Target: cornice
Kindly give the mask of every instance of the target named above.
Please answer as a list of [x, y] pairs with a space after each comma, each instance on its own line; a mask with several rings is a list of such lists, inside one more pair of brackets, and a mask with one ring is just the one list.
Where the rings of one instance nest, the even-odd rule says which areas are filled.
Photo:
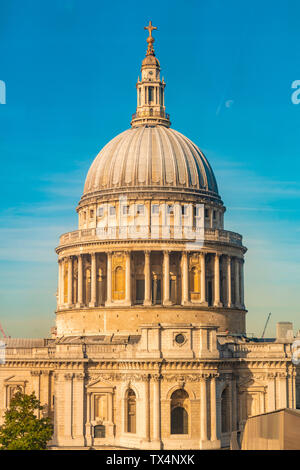
[[[58, 255], [65, 250], [69, 250], [86, 248], [90, 249], [93, 247], [102, 247], [103, 252], [110, 251], [118, 251], [119, 248], [124, 249], [134, 247], [136, 252], [142, 249], [151, 251], [151, 247], [156, 251], [158, 246], [162, 247], [159, 249], [163, 251], [165, 246], [172, 247], [172, 251], [182, 251], [186, 245], [191, 246], [194, 241], [186, 239], [173, 241], [169, 239], [150, 240], [140, 239], [128, 239], [124, 240], [91, 240], [62, 244], [56, 247], [55, 251]], [[202, 248], [189, 249], [188, 251], [203, 251], [203, 248], [209, 248], [213, 251], [206, 251], [207, 254], [213, 253], [214, 248], [217, 252], [221, 247], [229, 248], [245, 255], [247, 249], [244, 245], [237, 245], [233, 243], [221, 241], [205, 240]], [[220, 255], [236, 256], [233, 252], [227, 253], [220, 252]], [[81, 252], [80, 252], [80, 254], [86, 254]], [[71, 254], [75, 255], [75, 253], [69, 253]], [[103, 250], [104, 247], [107, 250]]]

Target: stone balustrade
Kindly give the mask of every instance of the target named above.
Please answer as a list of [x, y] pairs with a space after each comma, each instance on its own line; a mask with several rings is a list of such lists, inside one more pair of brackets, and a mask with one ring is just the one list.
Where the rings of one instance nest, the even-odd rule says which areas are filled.
[[60, 238], [60, 246], [67, 245], [74, 243], [85, 241], [109, 241], [133, 239], [134, 240], [166, 240], [198, 242], [212, 241], [230, 244], [242, 247], [242, 236], [234, 232], [218, 229], [195, 227], [169, 226], [156, 225], [158, 226], [137, 226], [115, 227], [102, 227], [77, 230], [63, 234]]

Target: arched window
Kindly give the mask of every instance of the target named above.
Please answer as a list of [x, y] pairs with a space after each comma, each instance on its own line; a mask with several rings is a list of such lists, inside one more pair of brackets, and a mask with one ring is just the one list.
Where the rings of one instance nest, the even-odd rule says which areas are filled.
[[148, 88], [148, 100], [149, 104], [153, 102], [154, 100], [154, 87], [149, 86], [151, 87]]
[[114, 300], [123, 300], [125, 297], [125, 273], [124, 269], [120, 266], [119, 266], [115, 269], [114, 274], [114, 283], [113, 296]]
[[126, 431], [132, 433], [136, 433], [136, 397], [135, 392], [131, 389], [129, 389], [126, 394], [126, 413], [127, 417], [126, 422]]
[[188, 434], [188, 412], [189, 398], [188, 394], [185, 390], [181, 389], [174, 391], [171, 397], [171, 434]]
[[221, 397], [221, 429], [222, 433], [225, 433], [230, 431], [230, 401], [229, 390], [228, 385], [223, 391]]
[[190, 288], [191, 300], [194, 300], [199, 301], [200, 299], [200, 270], [197, 266], [193, 266], [190, 271], [189, 276], [189, 284]]
[[198, 279], [198, 273], [196, 267], [192, 267], [191, 271], [190, 272], [190, 291], [193, 292], [199, 292]]

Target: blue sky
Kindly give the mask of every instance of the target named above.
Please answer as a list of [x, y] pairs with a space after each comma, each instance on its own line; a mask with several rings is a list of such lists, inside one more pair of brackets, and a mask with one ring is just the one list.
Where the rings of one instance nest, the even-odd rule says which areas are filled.
[[0, 0], [0, 79], [6, 83], [6, 105], [0, 104], [0, 150], [2, 175], [0, 189], [0, 322], [11, 336], [47, 336], [54, 320], [57, 267], [55, 249], [60, 234], [77, 228], [76, 206], [81, 196], [86, 173], [94, 158], [107, 141], [128, 127], [137, 102], [135, 85], [146, 48], [146, 33], [143, 29], [150, 19], [159, 29], [155, 34], [155, 48], [166, 82], [166, 104], [174, 128], [191, 138], [205, 153], [215, 172], [220, 192], [227, 209], [225, 220], [226, 228], [241, 233], [248, 248], [245, 267], [245, 299], [248, 310], [247, 329], [249, 333], [261, 334], [268, 312], [273, 312], [266, 336], [274, 335], [276, 321], [293, 321], [295, 330], [300, 329], [299, 293], [300, 289], [300, 163], [299, 152], [300, 106], [292, 103], [292, 81], [300, 79], [299, 30], [300, 3], [296, 1], [257, 1], [211, 0], [150, 2], [128, 1], [101, 2], [94, 0]]

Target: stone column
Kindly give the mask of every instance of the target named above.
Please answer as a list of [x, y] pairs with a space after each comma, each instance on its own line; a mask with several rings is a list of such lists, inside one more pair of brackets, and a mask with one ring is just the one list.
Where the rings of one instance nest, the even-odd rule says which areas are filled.
[[62, 282], [63, 272], [62, 268], [63, 264], [62, 265], [62, 260], [59, 259], [58, 262], [59, 267], [58, 282], [58, 290], [57, 305], [58, 309], [62, 304], [63, 303], [62, 300]]
[[82, 256], [84, 255], [79, 254], [78, 257], [78, 298], [77, 307], [82, 307], [83, 305], [83, 261]]
[[232, 297], [231, 278], [231, 257], [229, 256], [227, 256], [227, 275], [226, 279], [227, 283], [227, 307], [230, 308], [232, 307]]
[[143, 435], [146, 441], [149, 442], [150, 440], [150, 406], [149, 385], [149, 379], [148, 375], [143, 376], [144, 396], [144, 420], [143, 424], [144, 426], [144, 430]]
[[202, 444], [206, 441], [207, 441], [207, 389], [206, 391], [207, 386], [207, 382], [205, 377], [202, 377], [200, 383], [200, 437]]
[[112, 254], [113, 253], [109, 252], [107, 254], [107, 296], [105, 304], [106, 306], [110, 306], [112, 303]]
[[41, 372], [40, 385], [41, 383], [40, 390], [40, 400], [41, 404], [44, 408], [43, 407], [42, 414], [45, 416], [49, 416], [49, 413], [51, 409], [51, 403], [50, 384], [51, 378], [49, 370], [42, 370]]
[[[41, 379], [41, 371], [39, 370], [33, 370], [31, 371], [32, 381], [32, 387], [37, 399], [40, 400]], [[40, 410], [37, 410], [35, 413], [38, 418], [40, 418], [41, 414]]]
[[280, 373], [278, 374], [279, 390], [280, 400], [279, 407], [282, 408], [286, 408], [288, 407], [287, 398], [287, 373]]
[[76, 445], [81, 446], [85, 446], [84, 431], [84, 373], [75, 373], [73, 381], [74, 390], [73, 397], [73, 403], [74, 407], [73, 411], [74, 421], [74, 437], [76, 440]]
[[181, 265], [182, 273], [181, 272], [182, 278], [182, 305], [188, 305], [189, 303], [188, 280], [188, 254], [185, 250], [182, 253], [182, 261]]
[[127, 305], [131, 305], [131, 252], [126, 252], [126, 265], [125, 284], [125, 302]]
[[86, 407], [86, 419], [85, 428], [86, 444], [87, 446], [91, 446], [92, 444], [92, 434], [91, 415], [91, 392], [87, 392]]
[[54, 378], [54, 402], [53, 406], [54, 418], [54, 431], [52, 439], [50, 443], [56, 446], [60, 444], [60, 438], [64, 436], [62, 436], [62, 431], [63, 421], [61, 418], [64, 412], [63, 408], [64, 392], [61, 386], [61, 380], [60, 382], [61, 375], [56, 372], [53, 374]]
[[68, 259], [68, 307], [71, 307], [73, 304], [73, 259], [71, 255]]
[[232, 376], [228, 384], [229, 403], [229, 431], [231, 432], [233, 431], [232, 422], [233, 401], [232, 398], [233, 395], [232, 390]]
[[215, 253], [214, 272], [214, 307], [221, 307], [222, 303], [220, 301], [220, 255], [219, 253]]
[[211, 402], [211, 441], [215, 441], [218, 439], [217, 436], [217, 425], [216, 404], [216, 377], [213, 375], [211, 378], [210, 386]]
[[159, 447], [160, 449], [161, 443], [161, 435], [160, 414], [160, 376], [154, 376], [152, 377], [153, 383], [153, 437], [153, 441], [155, 441]]
[[61, 306], [63, 307], [65, 303], [64, 301], [65, 287], [64, 277], [65, 275], [65, 260], [63, 257], [61, 260], [61, 290], [60, 288], [61, 296]]
[[297, 378], [296, 366], [292, 366], [290, 370], [289, 388], [288, 389], [289, 403], [288, 407], [291, 408], [296, 408], [296, 376]]
[[276, 373], [269, 373], [267, 377], [268, 379], [268, 392], [267, 390], [268, 396], [268, 412], [274, 411], [276, 408]]
[[240, 262], [240, 287], [241, 307], [244, 308], [245, 308], [244, 301], [244, 259], [241, 259]]
[[163, 292], [163, 305], [171, 305], [170, 294], [170, 252], [166, 250], [164, 251], [163, 268], [163, 277], [164, 281]]
[[97, 264], [96, 253], [92, 253], [91, 256], [91, 300], [89, 305], [90, 307], [94, 307], [96, 306], [97, 296]]
[[237, 377], [233, 376], [232, 381], [232, 431], [236, 431], [237, 429], [237, 393], [236, 378]]
[[65, 383], [64, 382], [65, 387], [64, 414], [64, 433], [65, 439], [70, 440], [72, 439], [72, 435], [73, 413], [73, 405], [72, 407], [73, 401], [73, 374], [68, 373], [64, 375]]
[[237, 258], [235, 258], [235, 305], [238, 309], [240, 306], [240, 290], [239, 267], [239, 259]]
[[213, 228], [213, 210], [211, 207], [209, 210], [209, 220], [210, 228]]
[[62, 272], [61, 265], [61, 261], [59, 258], [58, 263], [58, 275], [57, 292], [57, 308], [58, 310], [61, 304], [61, 284]]
[[151, 297], [151, 275], [150, 256], [150, 251], [145, 251], [145, 258], [144, 271], [145, 285], [144, 302], [144, 306], [148, 306], [152, 304]]
[[201, 252], [200, 255], [200, 266], [201, 272], [200, 277], [201, 275], [200, 300], [201, 304], [206, 305], [207, 307], [208, 304], [206, 300], [206, 269], [205, 258], [206, 256], [204, 252]]

